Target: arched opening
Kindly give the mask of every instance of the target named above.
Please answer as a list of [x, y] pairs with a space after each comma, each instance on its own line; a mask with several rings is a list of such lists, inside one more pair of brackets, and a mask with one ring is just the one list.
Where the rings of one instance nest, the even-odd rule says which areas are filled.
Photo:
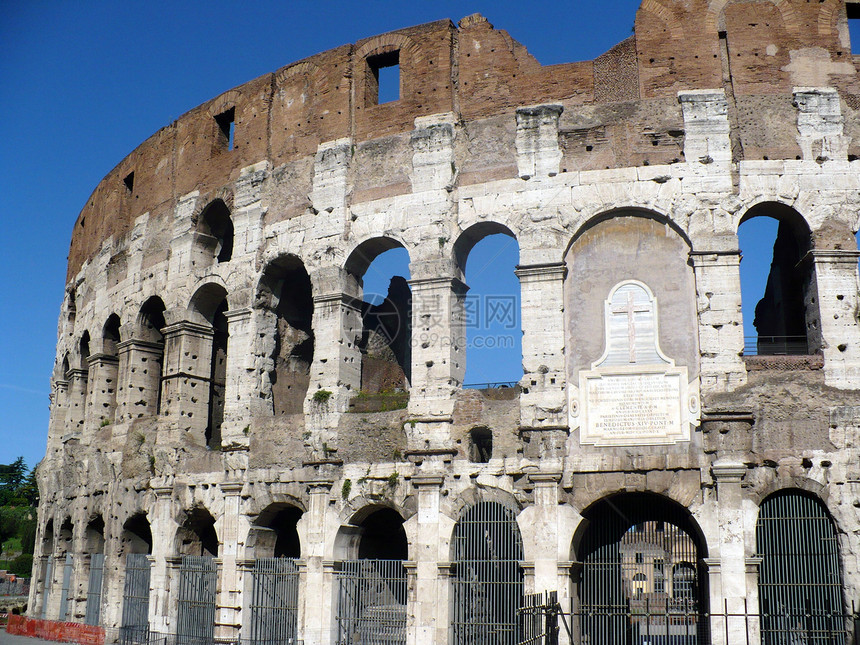
[[383, 507], [375, 509], [366, 509], [353, 519], [354, 524], [342, 528], [335, 545], [345, 557], [337, 574], [338, 586], [338, 642], [347, 645], [383, 642], [393, 645], [406, 643], [406, 605], [407, 597], [406, 572], [403, 562], [408, 556], [408, 544], [403, 526], [403, 519], [394, 509]]
[[767, 645], [790, 643], [845, 643], [849, 632], [843, 604], [841, 571], [836, 527], [821, 501], [805, 491], [791, 489], [775, 492], [761, 503], [756, 529], [756, 552], [762, 559], [758, 573], [762, 644]]
[[408, 390], [411, 377], [411, 349], [412, 309], [408, 252], [400, 243], [389, 238], [374, 238], [363, 243], [353, 251], [345, 265], [348, 275], [354, 280], [353, 291], [362, 297], [361, 312], [362, 327], [356, 341], [361, 354], [361, 393], [374, 394]]
[[58, 534], [58, 541], [59, 559], [62, 563], [62, 577], [58, 618], [59, 621], [65, 621], [68, 617], [68, 604], [71, 580], [74, 566], [73, 545], [73, 526], [70, 518], [66, 518], [60, 527]]
[[740, 268], [745, 344], [745, 355], [806, 354], [814, 353], [818, 350], [816, 334], [811, 332], [818, 329], [817, 309], [811, 301], [810, 289], [814, 274], [814, 264], [806, 257], [811, 248], [811, 233], [803, 217], [790, 207], [776, 203], [762, 203], [753, 207], [744, 215], [738, 229], [739, 247], [742, 253]]
[[[162, 393], [162, 380], [164, 368], [164, 342], [163, 329], [167, 326], [164, 315], [165, 306], [161, 298], [154, 296], [146, 300], [141, 308], [135, 333], [137, 337], [130, 347], [127, 358], [128, 366], [126, 382], [120, 387], [131, 388], [129, 395], [135, 400], [129, 403], [137, 408], [136, 413], [129, 410], [125, 414], [129, 419], [161, 413]], [[139, 392], [141, 396], [134, 396], [135, 391]]]
[[523, 546], [514, 508], [495, 502], [484, 501], [465, 509], [454, 528], [453, 538], [454, 560], [454, 592], [453, 641], [454, 645], [467, 645], [471, 643], [490, 642], [502, 645], [515, 645], [519, 640], [517, 610], [522, 605], [523, 577], [520, 562], [523, 558]]
[[121, 320], [117, 314], [111, 314], [105, 323], [102, 334], [103, 344], [103, 353], [115, 357], [117, 353], [117, 346], [120, 341], [120, 332]]
[[53, 583], [54, 559], [55, 540], [53, 519], [49, 519], [46, 523], [42, 538], [40, 552], [44, 561], [41, 568], [42, 584], [41, 611], [39, 615], [43, 619], [47, 618], [47, 613], [48, 603]]
[[123, 601], [120, 633], [122, 642], [135, 643], [148, 642], [149, 626], [148, 620], [150, 591], [151, 565], [149, 555], [152, 551], [152, 535], [150, 525], [145, 513], [137, 513], [125, 521], [121, 535], [121, 556], [125, 554], [125, 578], [123, 588]]
[[84, 331], [80, 341], [79, 347], [80, 369], [87, 370], [88, 366], [88, 360], [90, 356], [90, 336], [88, 331]]
[[277, 503], [269, 506], [259, 516], [249, 535], [249, 545], [254, 557], [254, 567], [252, 571], [252, 595], [249, 609], [250, 637], [253, 642], [296, 642], [298, 621], [299, 571], [297, 561], [301, 553], [297, 524], [303, 513], [299, 508], [285, 504]]
[[223, 423], [229, 334], [228, 323], [225, 313], [229, 310], [226, 291], [218, 284], [207, 284], [196, 293], [191, 303], [191, 309], [199, 319], [211, 325], [213, 334], [209, 354], [209, 368], [208, 372], [209, 384], [207, 415], [207, 423], [204, 434], [207, 447], [214, 449], [221, 448], [221, 427]]
[[213, 642], [214, 636], [215, 610], [218, 572], [215, 559], [218, 555], [218, 538], [214, 526], [215, 520], [205, 508], [197, 506], [189, 510], [177, 534], [176, 549], [181, 558], [179, 573], [179, 589], [177, 601], [177, 639], [181, 642], [194, 642]]
[[85, 617], [85, 625], [100, 625], [102, 592], [104, 573], [105, 552], [104, 521], [100, 514], [88, 523], [85, 532], [85, 551], [89, 558], [89, 568]]
[[513, 233], [505, 226], [492, 222], [484, 222], [472, 226], [462, 233], [454, 245], [454, 258], [469, 288], [464, 298], [463, 308], [466, 336], [466, 364], [464, 388], [508, 387], [516, 385], [522, 377], [522, 348], [520, 283], [515, 273], [519, 260], [519, 246]]
[[84, 331], [78, 344], [78, 361], [77, 368], [72, 371], [70, 390], [73, 412], [71, 418], [73, 430], [83, 431], [87, 415], [88, 395], [90, 381], [89, 376], [90, 342], [90, 336], [88, 331]]
[[201, 213], [198, 219], [197, 228], [196, 244], [203, 258], [208, 257], [220, 263], [229, 261], [232, 257], [234, 237], [234, 229], [229, 209], [222, 199], [215, 199]]
[[692, 645], [709, 642], [704, 560], [707, 554], [701, 533], [686, 509], [666, 498], [652, 493], [623, 493], [599, 501], [584, 512], [584, 529], [574, 538], [578, 545], [574, 550], [582, 566], [577, 586], [578, 606], [574, 612], [578, 617], [582, 640], [592, 642], [640, 642], [647, 637], [659, 638], [661, 642], [683, 642]]
[[310, 379], [310, 370], [314, 353], [314, 336], [312, 328], [313, 310], [312, 285], [302, 262], [294, 256], [283, 256], [270, 263], [263, 273], [257, 296], [257, 306], [265, 312], [264, 321], [274, 325], [274, 342], [270, 357], [272, 361], [269, 376], [274, 414], [301, 414]]

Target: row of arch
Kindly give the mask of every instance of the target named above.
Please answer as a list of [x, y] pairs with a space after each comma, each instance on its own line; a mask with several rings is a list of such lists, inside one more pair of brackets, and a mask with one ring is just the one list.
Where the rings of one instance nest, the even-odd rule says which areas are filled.
[[[73, 426], [114, 422], [118, 391], [127, 388], [144, 393], [120, 411], [119, 419], [126, 420], [160, 412], [165, 391], [162, 381], [172, 375], [165, 372], [164, 355], [165, 303], [155, 295], [141, 305], [131, 336], [140, 346], [149, 344], [139, 359], [150, 363], [124, 372], [119, 363], [121, 318], [114, 312], [106, 319], [95, 351], [89, 331], [82, 332], [74, 352], [65, 352], [59, 379], [83, 381], [70, 394]], [[253, 306], [268, 328], [264, 353], [267, 367], [261, 388], [270, 399], [273, 413], [296, 414], [303, 412], [314, 354], [314, 288], [303, 261], [294, 255], [282, 255], [267, 263], [255, 290]], [[800, 262], [811, 247], [811, 231], [797, 211], [781, 204], [768, 203], [754, 206], [741, 221], [764, 215], [779, 221], [773, 257], [763, 297], [756, 307], [755, 324], [758, 329], [758, 352], [781, 351], [788, 339], [796, 340], [800, 354], [813, 350], [806, 331], [815, 327], [814, 313], [806, 309], [812, 275], [810, 262]], [[361, 329], [355, 330], [362, 357], [360, 390], [409, 389], [411, 380], [412, 317], [410, 288], [405, 275], [392, 275], [383, 302], [363, 302], [360, 307]], [[226, 360], [228, 348], [227, 291], [223, 285], [210, 282], [199, 289], [189, 301], [187, 319], [206, 326], [212, 334], [208, 370], [200, 366], [196, 368], [211, 383], [206, 428], [207, 444], [216, 445], [223, 412]], [[398, 248], [407, 257], [398, 270], [408, 275], [408, 252], [402, 242], [391, 237], [376, 237], [359, 244], [345, 261], [346, 291], [361, 296], [368, 271], [379, 257]], [[222, 200], [216, 200], [200, 214], [198, 236], [217, 262], [229, 262], [232, 257], [232, 225], [229, 211]], [[514, 233], [500, 223], [484, 222], [470, 227], [451, 245], [456, 267], [464, 270], [471, 251], [486, 237], [501, 235], [517, 244]], [[510, 373], [502, 376], [494, 373], [480, 381], [518, 381], [522, 374], [518, 329], [508, 329], [513, 342], [508, 351], [512, 355]], [[618, 215], [615, 211], [590, 222], [592, 228]], [[653, 219], [653, 214], [629, 210], [627, 214]], [[494, 348], [494, 365], [506, 349]], [[680, 230], [674, 230], [689, 248], [689, 241]], [[182, 365], [173, 365], [172, 372], [185, 372]], [[477, 303], [489, 317], [486, 301]], [[466, 305], [467, 333], [475, 331], [468, 325], [469, 309]], [[88, 374], [93, 364], [100, 373]], [[508, 268], [513, 276], [515, 260]], [[511, 296], [518, 300], [518, 288]]]
[[[579, 565], [573, 579], [572, 609], [584, 637], [611, 640], [654, 627], [642, 622], [641, 615], [672, 613], [691, 643], [707, 642], [709, 601], [706, 539], [690, 513], [672, 500], [653, 493], [622, 493], [598, 501], [583, 512], [583, 519], [572, 538], [572, 557]], [[762, 500], [756, 528], [756, 553], [762, 558], [758, 578], [759, 608], [764, 643], [777, 643], [812, 628], [837, 630], [844, 606], [836, 526], [823, 504], [813, 494], [797, 489], [781, 489]], [[513, 645], [518, 639], [517, 608], [522, 605], [524, 544], [517, 521], [518, 508], [504, 497], [488, 495], [462, 508], [451, 535], [453, 642], [467, 644], [492, 627], [497, 642]], [[334, 557], [345, 564], [336, 570], [337, 586], [358, 604], [334, 608], [339, 622], [347, 631], [344, 642], [353, 643], [347, 633], [375, 628], [397, 631], [405, 621], [407, 598], [405, 565], [410, 548], [399, 510], [379, 503], [359, 509], [337, 534]], [[272, 559], [297, 559], [303, 556], [297, 525], [303, 510], [285, 503], [273, 503], [257, 516], [246, 545], [253, 559], [269, 565], [254, 568], [256, 585], [275, 564]], [[174, 538], [175, 554], [190, 558], [213, 558], [220, 555], [214, 517], [200, 505], [187, 510]], [[152, 553], [152, 535], [145, 513], [137, 513], [123, 523], [120, 556]], [[388, 619], [365, 622], [358, 599], [372, 577], [376, 604], [383, 586], [389, 606]], [[50, 520], [43, 536], [43, 555], [63, 555], [54, 548], [71, 542], [71, 525], [68, 519], [61, 524], [56, 545]], [[87, 524], [85, 549], [104, 551], [104, 525], [97, 516]], [[251, 606], [247, 621], [262, 620]], [[298, 585], [298, 569], [288, 565], [294, 574]]]

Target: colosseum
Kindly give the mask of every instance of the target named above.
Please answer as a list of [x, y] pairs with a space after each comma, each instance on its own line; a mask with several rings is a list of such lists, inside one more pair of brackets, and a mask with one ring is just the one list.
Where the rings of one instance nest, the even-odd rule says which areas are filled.
[[[109, 643], [411, 645], [853, 643], [860, 619], [860, 314], [856, 233], [860, 220], [860, 56], [852, 56], [848, 25], [860, 12], [858, 0], [642, 0], [631, 36], [594, 60], [542, 67], [519, 42], [478, 14], [394, 31], [311, 56], [226, 92], [166, 125], [121, 161], [97, 186], [74, 224], [58, 336], [47, 453], [38, 470], [41, 497], [29, 619], [97, 625]], [[464, 384], [469, 320], [465, 266], [473, 248], [491, 234], [509, 236], [517, 245], [523, 378], [508, 386]], [[753, 304], [757, 337], [744, 341], [738, 227], [758, 217], [773, 218], [777, 232], [763, 296]], [[365, 300], [364, 275], [379, 255], [394, 249], [408, 254], [408, 275], [393, 275], [385, 301]], [[379, 90], [394, 72], [394, 96]]]

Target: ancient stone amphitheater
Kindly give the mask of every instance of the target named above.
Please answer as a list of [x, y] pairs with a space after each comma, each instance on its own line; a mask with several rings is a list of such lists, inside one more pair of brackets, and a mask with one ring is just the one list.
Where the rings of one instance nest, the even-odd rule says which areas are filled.
[[[542, 632], [560, 623], [562, 643], [849, 643], [854, 637], [854, 600], [860, 597], [860, 346], [857, 233], [860, 203], [860, 59], [851, 54], [847, 25], [860, 6], [846, 0], [643, 0], [632, 36], [594, 60], [543, 67], [522, 46], [478, 14], [392, 32], [309, 57], [215, 97], [152, 135], [100, 182], [74, 224], [58, 337], [47, 454], [39, 469], [41, 500], [30, 617], [103, 626], [108, 641], [185, 643], [430, 644], [480, 645], [554, 642]], [[475, 244], [495, 233], [513, 237], [518, 244], [523, 376], [513, 387], [464, 388], [467, 328], [465, 265]], [[767, 289], [755, 308], [758, 337], [744, 344], [737, 227], [757, 216], [779, 221]], [[378, 255], [397, 247], [409, 253], [409, 276], [394, 277], [386, 302], [364, 302], [362, 277]], [[380, 95], [380, 79], [399, 74], [393, 98]]]

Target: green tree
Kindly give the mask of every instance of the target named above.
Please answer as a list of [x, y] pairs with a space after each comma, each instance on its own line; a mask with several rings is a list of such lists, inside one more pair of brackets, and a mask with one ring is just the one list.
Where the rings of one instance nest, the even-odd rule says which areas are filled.
[[11, 464], [6, 465], [0, 464], [0, 506], [15, 506], [27, 504], [26, 500], [22, 495], [22, 489], [27, 479], [27, 468], [23, 458], [24, 457], [20, 457]]

